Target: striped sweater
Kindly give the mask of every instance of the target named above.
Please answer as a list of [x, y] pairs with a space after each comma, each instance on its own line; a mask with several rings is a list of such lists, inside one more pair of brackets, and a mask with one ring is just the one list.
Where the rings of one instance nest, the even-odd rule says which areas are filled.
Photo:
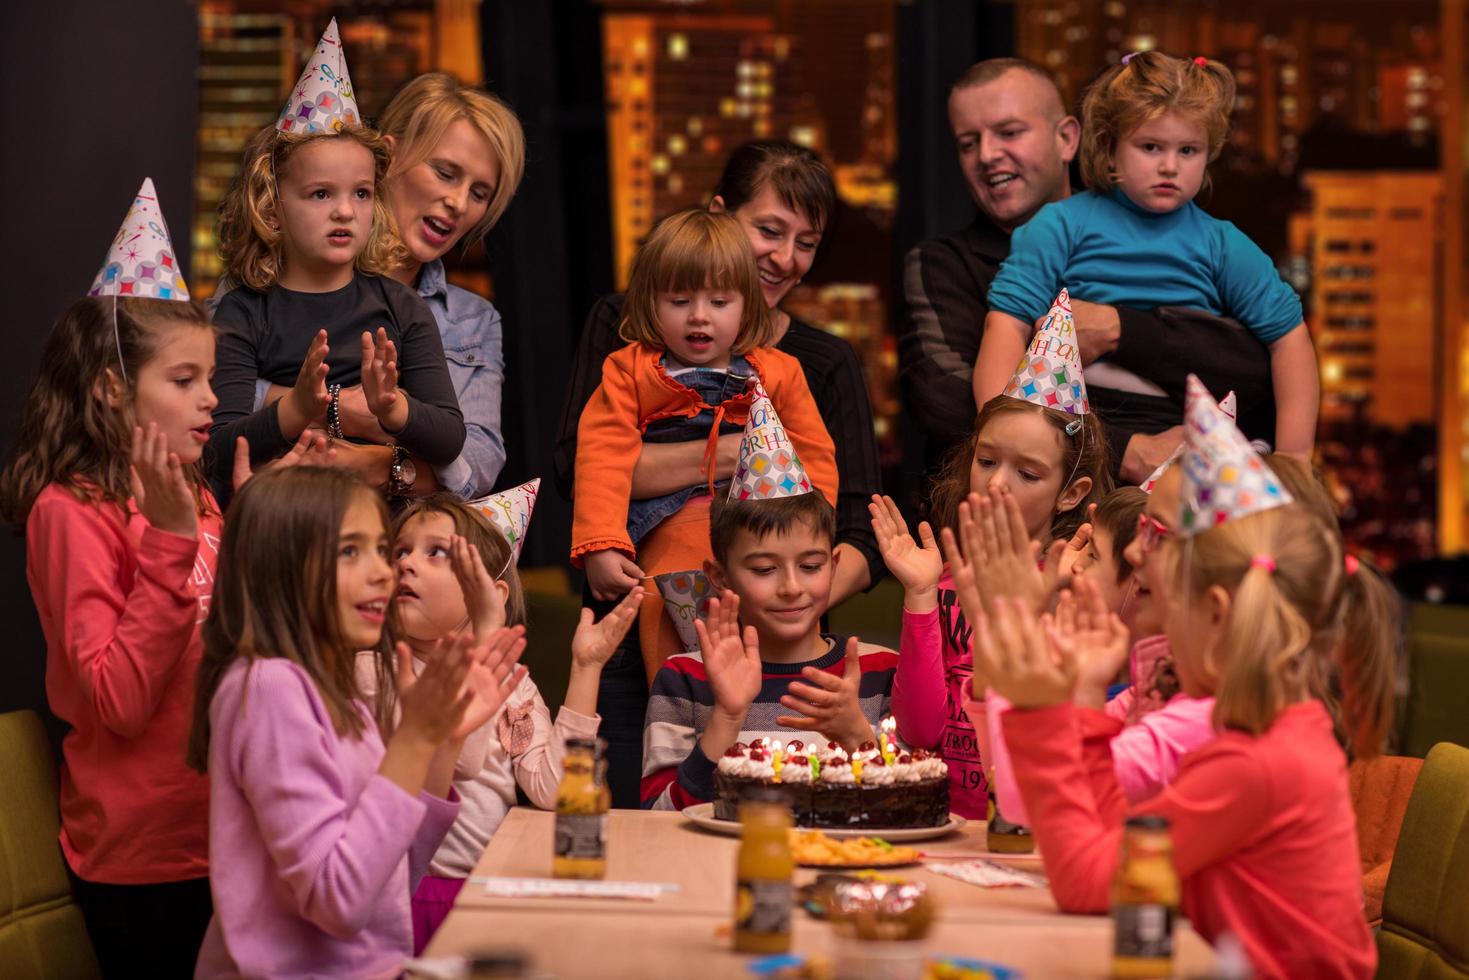
[[[714, 696], [699, 654], [676, 655], [665, 662], [653, 680], [645, 723], [641, 796], [644, 809], [677, 809], [711, 800], [714, 794], [713, 779], [717, 760], [709, 760], [697, 743], [715, 707]], [[749, 709], [738, 739], [747, 743], [762, 737], [811, 741], [815, 734], [777, 725], [775, 718], [793, 713], [778, 702], [807, 665], [842, 676], [847, 636], [823, 634], [829, 649], [818, 659], [794, 664], [763, 663], [762, 689]], [[858, 697], [865, 717], [875, 727], [888, 712], [898, 657], [894, 652], [868, 643], [859, 645], [862, 676]]]

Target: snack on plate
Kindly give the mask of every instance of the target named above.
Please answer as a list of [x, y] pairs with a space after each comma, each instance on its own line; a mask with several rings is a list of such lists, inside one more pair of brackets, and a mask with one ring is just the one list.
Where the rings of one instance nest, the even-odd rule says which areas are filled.
[[837, 840], [817, 830], [794, 830], [790, 830], [790, 844], [793, 857], [798, 864], [810, 866], [864, 866], [873, 867], [914, 863], [920, 858], [920, 852], [914, 848], [889, 844], [879, 838], [869, 837]]
[[811, 827], [900, 829], [943, 826], [949, 819], [949, 773], [942, 759], [921, 749], [909, 753], [881, 752], [874, 741], [866, 743], [850, 755], [835, 743], [809, 746], [796, 739], [786, 744], [759, 739], [751, 746], [737, 741], [718, 762], [715, 774], [714, 816], [719, 819], [736, 820], [739, 800], [753, 786], [778, 786], [787, 795], [797, 826]]

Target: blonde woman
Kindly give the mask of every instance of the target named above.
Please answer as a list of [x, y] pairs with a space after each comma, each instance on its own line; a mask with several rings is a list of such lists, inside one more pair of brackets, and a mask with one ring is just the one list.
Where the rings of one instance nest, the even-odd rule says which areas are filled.
[[[500, 428], [500, 405], [504, 374], [501, 316], [491, 303], [472, 292], [447, 283], [441, 257], [462, 241], [472, 242], [486, 234], [509, 206], [523, 174], [525, 153], [522, 127], [512, 110], [493, 95], [463, 85], [445, 73], [428, 73], [411, 80], [396, 93], [377, 122], [390, 151], [390, 163], [380, 191], [406, 251], [386, 274], [415, 291], [431, 311], [439, 329], [449, 373], [467, 431], [461, 453], [449, 463], [431, 467], [412, 455], [395, 457], [367, 404], [361, 385], [341, 389], [337, 409], [343, 436], [368, 440], [363, 443], [337, 442], [337, 461], [379, 488], [395, 483], [416, 497], [440, 487], [468, 499], [489, 493], [506, 459]], [[275, 400], [290, 389], [260, 383], [256, 402]]]

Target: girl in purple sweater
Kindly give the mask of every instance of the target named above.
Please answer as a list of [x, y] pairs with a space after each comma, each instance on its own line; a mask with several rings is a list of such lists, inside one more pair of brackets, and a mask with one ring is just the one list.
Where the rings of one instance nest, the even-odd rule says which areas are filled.
[[[522, 629], [504, 630], [480, 648], [461, 638], [434, 651], [416, 679], [406, 647], [389, 654], [382, 637], [396, 578], [389, 557], [388, 516], [380, 496], [343, 470], [297, 467], [252, 478], [234, 498], [221, 544], [213, 605], [206, 625], [188, 762], [210, 776], [210, 862], [214, 912], [197, 963], [196, 976], [317, 976], [396, 977], [412, 947], [409, 894], [460, 809], [450, 776], [466, 736], [489, 720], [525, 673], [514, 666], [524, 645]], [[354, 667], [357, 650], [378, 649], [378, 691], [396, 682], [398, 717], [391, 729], [361, 695]]]

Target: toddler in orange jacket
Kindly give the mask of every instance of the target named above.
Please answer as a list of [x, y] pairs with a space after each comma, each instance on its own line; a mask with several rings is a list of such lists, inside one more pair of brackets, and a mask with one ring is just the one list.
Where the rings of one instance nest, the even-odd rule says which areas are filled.
[[[674, 214], [655, 227], [634, 262], [620, 331], [629, 345], [607, 357], [602, 379], [579, 420], [571, 561], [584, 567], [593, 596], [606, 601], [626, 593], [650, 575], [701, 568], [708, 554], [708, 508], [714, 486], [712, 457], [719, 435], [739, 432], [748, 420], [757, 382], [766, 391], [815, 487], [834, 503], [839, 485], [833, 447], [797, 360], [769, 346], [773, 329], [748, 239], [734, 217], [695, 209]], [[710, 448], [706, 483], [688, 487], [641, 486], [633, 475], [642, 443], [705, 440]], [[650, 587], [639, 626], [649, 677], [667, 656], [682, 650], [671, 623], [663, 624], [662, 599]]]

